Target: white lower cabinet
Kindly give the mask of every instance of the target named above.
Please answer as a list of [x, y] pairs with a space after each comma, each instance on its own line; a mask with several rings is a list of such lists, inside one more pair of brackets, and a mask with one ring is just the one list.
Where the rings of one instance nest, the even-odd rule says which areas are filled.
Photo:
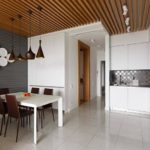
[[125, 87], [121, 87], [117, 86], [119, 87], [115, 86], [111, 86], [110, 89], [110, 101], [111, 109], [113, 110], [126, 111], [127, 107], [127, 88]]
[[146, 113], [150, 113], [150, 88], [138, 87], [123, 87], [111, 86], [110, 89], [110, 101], [111, 109], [114, 110], [127, 111], [131, 112]]
[[133, 87], [129, 87], [131, 88], [128, 88], [128, 101], [127, 103], [129, 112], [130, 111], [134, 111], [137, 112], [135, 111], [142, 112], [150, 112], [150, 89], [148, 88]]

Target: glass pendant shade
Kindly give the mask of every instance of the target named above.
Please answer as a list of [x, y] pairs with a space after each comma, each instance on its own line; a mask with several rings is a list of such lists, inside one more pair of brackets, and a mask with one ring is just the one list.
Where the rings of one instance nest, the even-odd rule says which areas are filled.
[[44, 58], [44, 55], [41, 44], [41, 40], [39, 40], [39, 46], [38, 51], [36, 57], [37, 58]]
[[30, 45], [29, 51], [26, 53], [26, 58], [31, 60], [34, 59], [35, 59], [35, 55], [32, 50]]

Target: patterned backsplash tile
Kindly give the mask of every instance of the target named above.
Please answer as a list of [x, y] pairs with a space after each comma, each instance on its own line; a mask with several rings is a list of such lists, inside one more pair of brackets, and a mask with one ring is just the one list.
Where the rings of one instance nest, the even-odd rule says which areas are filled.
[[124, 84], [128, 85], [132, 83], [134, 79], [135, 80], [138, 80], [139, 84], [139, 85], [144, 86], [150, 86], [150, 70], [116, 70], [114, 71], [110, 71], [110, 85], [114, 85], [115, 84], [119, 85]]

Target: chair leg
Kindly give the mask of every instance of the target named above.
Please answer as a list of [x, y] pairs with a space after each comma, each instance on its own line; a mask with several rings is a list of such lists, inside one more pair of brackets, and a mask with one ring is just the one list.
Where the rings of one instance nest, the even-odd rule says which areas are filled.
[[9, 120], [9, 116], [8, 114], [6, 125], [5, 130], [4, 137], [6, 137], [6, 135], [8, 124]]
[[38, 131], [38, 115], [37, 117], [37, 133]]
[[6, 120], [5, 117], [6, 119], [5, 115], [4, 113], [4, 126], [6, 122]]
[[23, 121], [23, 129], [25, 126], [25, 119], [26, 118], [22, 117]]
[[17, 143], [18, 137], [19, 129], [20, 123], [20, 119], [18, 119], [17, 128], [16, 141]]
[[43, 108], [42, 112], [43, 114], [43, 118], [45, 118], [45, 113]]
[[29, 116], [29, 128], [31, 123], [30, 115]]
[[2, 130], [4, 121], [4, 116], [3, 114], [2, 119], [1, 125], [0, 136], [2, 134]]
[[52, 106], [51, 108], [53, 119], [53, 121], [55, 121], [54, 112]]

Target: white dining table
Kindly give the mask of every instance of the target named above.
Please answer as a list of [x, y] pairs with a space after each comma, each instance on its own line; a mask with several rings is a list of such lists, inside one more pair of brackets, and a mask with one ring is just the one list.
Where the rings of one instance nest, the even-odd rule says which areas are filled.
[[[19, 105], [24, 106], [30, 107], [34, 109], [34, 142], [36, 145], [38, 140], [37, 131], [37, 108], [51, 103], [58, 102], [58, 126], [61, 127], [63, 126], [63, 104], [62, 97], [58, 96], [48, 95], [36, 94], [32, 94], [29, 96], [24, 96], [24, 92], [19, 92], [15, 93], [11, 93], [8, 95], [15, 95], [17, 99], [17, 100], [19, 103]], [[5, 98], [5, 96], [3, 95], [0, 97]]]

